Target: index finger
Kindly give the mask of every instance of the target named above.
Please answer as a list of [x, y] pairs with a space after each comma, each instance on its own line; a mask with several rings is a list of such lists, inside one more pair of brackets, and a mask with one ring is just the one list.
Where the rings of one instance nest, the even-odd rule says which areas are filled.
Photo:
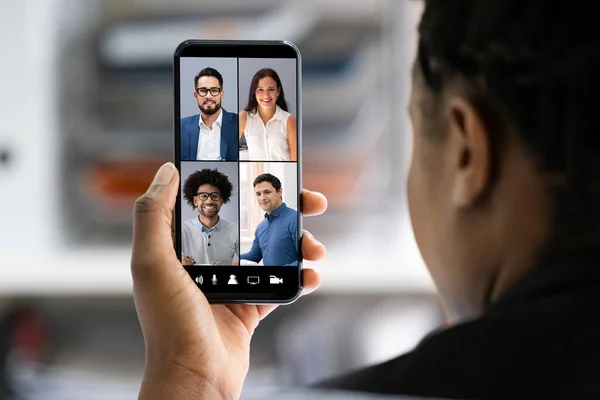
[[326, 211], [328, 203], [326, 197], [322, 193], [316, 192], [311, 191], [303, 188], [301, 194], [302, 212], [304, 216], [314, 216], [322, 214]]

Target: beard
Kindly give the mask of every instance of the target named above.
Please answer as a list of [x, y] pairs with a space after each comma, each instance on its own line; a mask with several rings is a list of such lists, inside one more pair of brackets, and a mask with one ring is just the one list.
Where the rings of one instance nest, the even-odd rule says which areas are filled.
[[201, 112], [206, 115], [212, 115], [219, 111], [221, 108], [221, 104], [220, 102], [218, 103], [215, 102], [215, 104], [214, 108], [206, 108], [199, 104], [198, 106]]
[[206, 210], [201, 207], [199, 209], [199, 213], [203, 216], [209, 218], [215, 217], [219, 213], [220, 209], [217, 205], [213, 210]]

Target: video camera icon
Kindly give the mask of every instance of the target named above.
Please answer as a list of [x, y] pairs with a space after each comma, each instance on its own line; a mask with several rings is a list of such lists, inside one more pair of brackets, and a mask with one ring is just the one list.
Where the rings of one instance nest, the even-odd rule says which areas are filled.
[[283, 284], [283, 278], [279, 278], [274, 275], [270, 275], [269, 279], [269, 283], [272, 284]]

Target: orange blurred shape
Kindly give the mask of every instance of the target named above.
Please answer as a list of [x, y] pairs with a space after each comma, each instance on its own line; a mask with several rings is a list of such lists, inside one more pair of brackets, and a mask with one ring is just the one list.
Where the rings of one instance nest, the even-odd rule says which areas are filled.
[[328, 198], [329, 207], [342, 208], [352, 207], [355, 203], [354, 191], [361, 173], [367, 161], [367, 156], [358, 156], [350, 159], [348, 158], [334, 159], [330, 157], [312, 161], [305, 158], [303, 165], [303, 186], [310, 190], [321, 192]]
[[106, 206], [118, 208], [126, 207], [130, 208], [133, 203], [139, 196], [145, 192], [152, 181], [156, 172], [166, 160], [162, 159], [146, 158], [126, 158], [128, 159], [103, 161], [95, 163], [89, 166], [84, 174], [85, 180], [85, 185], [89, 195]]

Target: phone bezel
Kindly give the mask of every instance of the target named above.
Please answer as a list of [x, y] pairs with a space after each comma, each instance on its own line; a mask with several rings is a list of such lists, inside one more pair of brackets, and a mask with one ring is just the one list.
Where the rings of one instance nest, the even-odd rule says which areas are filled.
[[[183, 41], [176, 49], [173, 58], [174, 104], [173, 128], [174, 132], [174, 163], [181, 174], [180, 123], [180, 59], [184, 57], [198, 57], [209, 58], [213, 57], [250, 58], [285, 58], [296, 59], [297, 144], [298, 228], [299, 258], [297, 267], [286, 267], [210, 266], [184, 266], [191, 278], [201, 272], [192, 273], [192, 269], [202, 269], [202, 275], [211, 275], [215, 271], [226, 274], [234, 270], [245, 275], [248, 271], [260, 268], [260, 272], [265, 275], [273, 275], [272, 271], [283, 272], [288, 279], [280, 286], [274, 286], [272, 291], [259, 293], [247, 292], [236, 292], [229, 290], [225, 292], [214, 292], [203, 290], [203, 286], [195, 282], [205, 295], [210, 303], [219, 304], [288, 304], [293, 302], [299, 297], [303, 287], [303, 261], [301, 249], [303, 236], [302, 213], [302, 198], [301, 194], [302, 182], [302, 94], [301, 57], [299, 49], [292, 42], [281, 40], [190, 40]], [[181, 258], [181, 239], [180, 235], [182, 227], [181, 214], [181, 187], [178, 192], [175, 208], [175, 218], [174, 240], [177, 257]], [[295, 272], [289, 271], [294, 268]]]

